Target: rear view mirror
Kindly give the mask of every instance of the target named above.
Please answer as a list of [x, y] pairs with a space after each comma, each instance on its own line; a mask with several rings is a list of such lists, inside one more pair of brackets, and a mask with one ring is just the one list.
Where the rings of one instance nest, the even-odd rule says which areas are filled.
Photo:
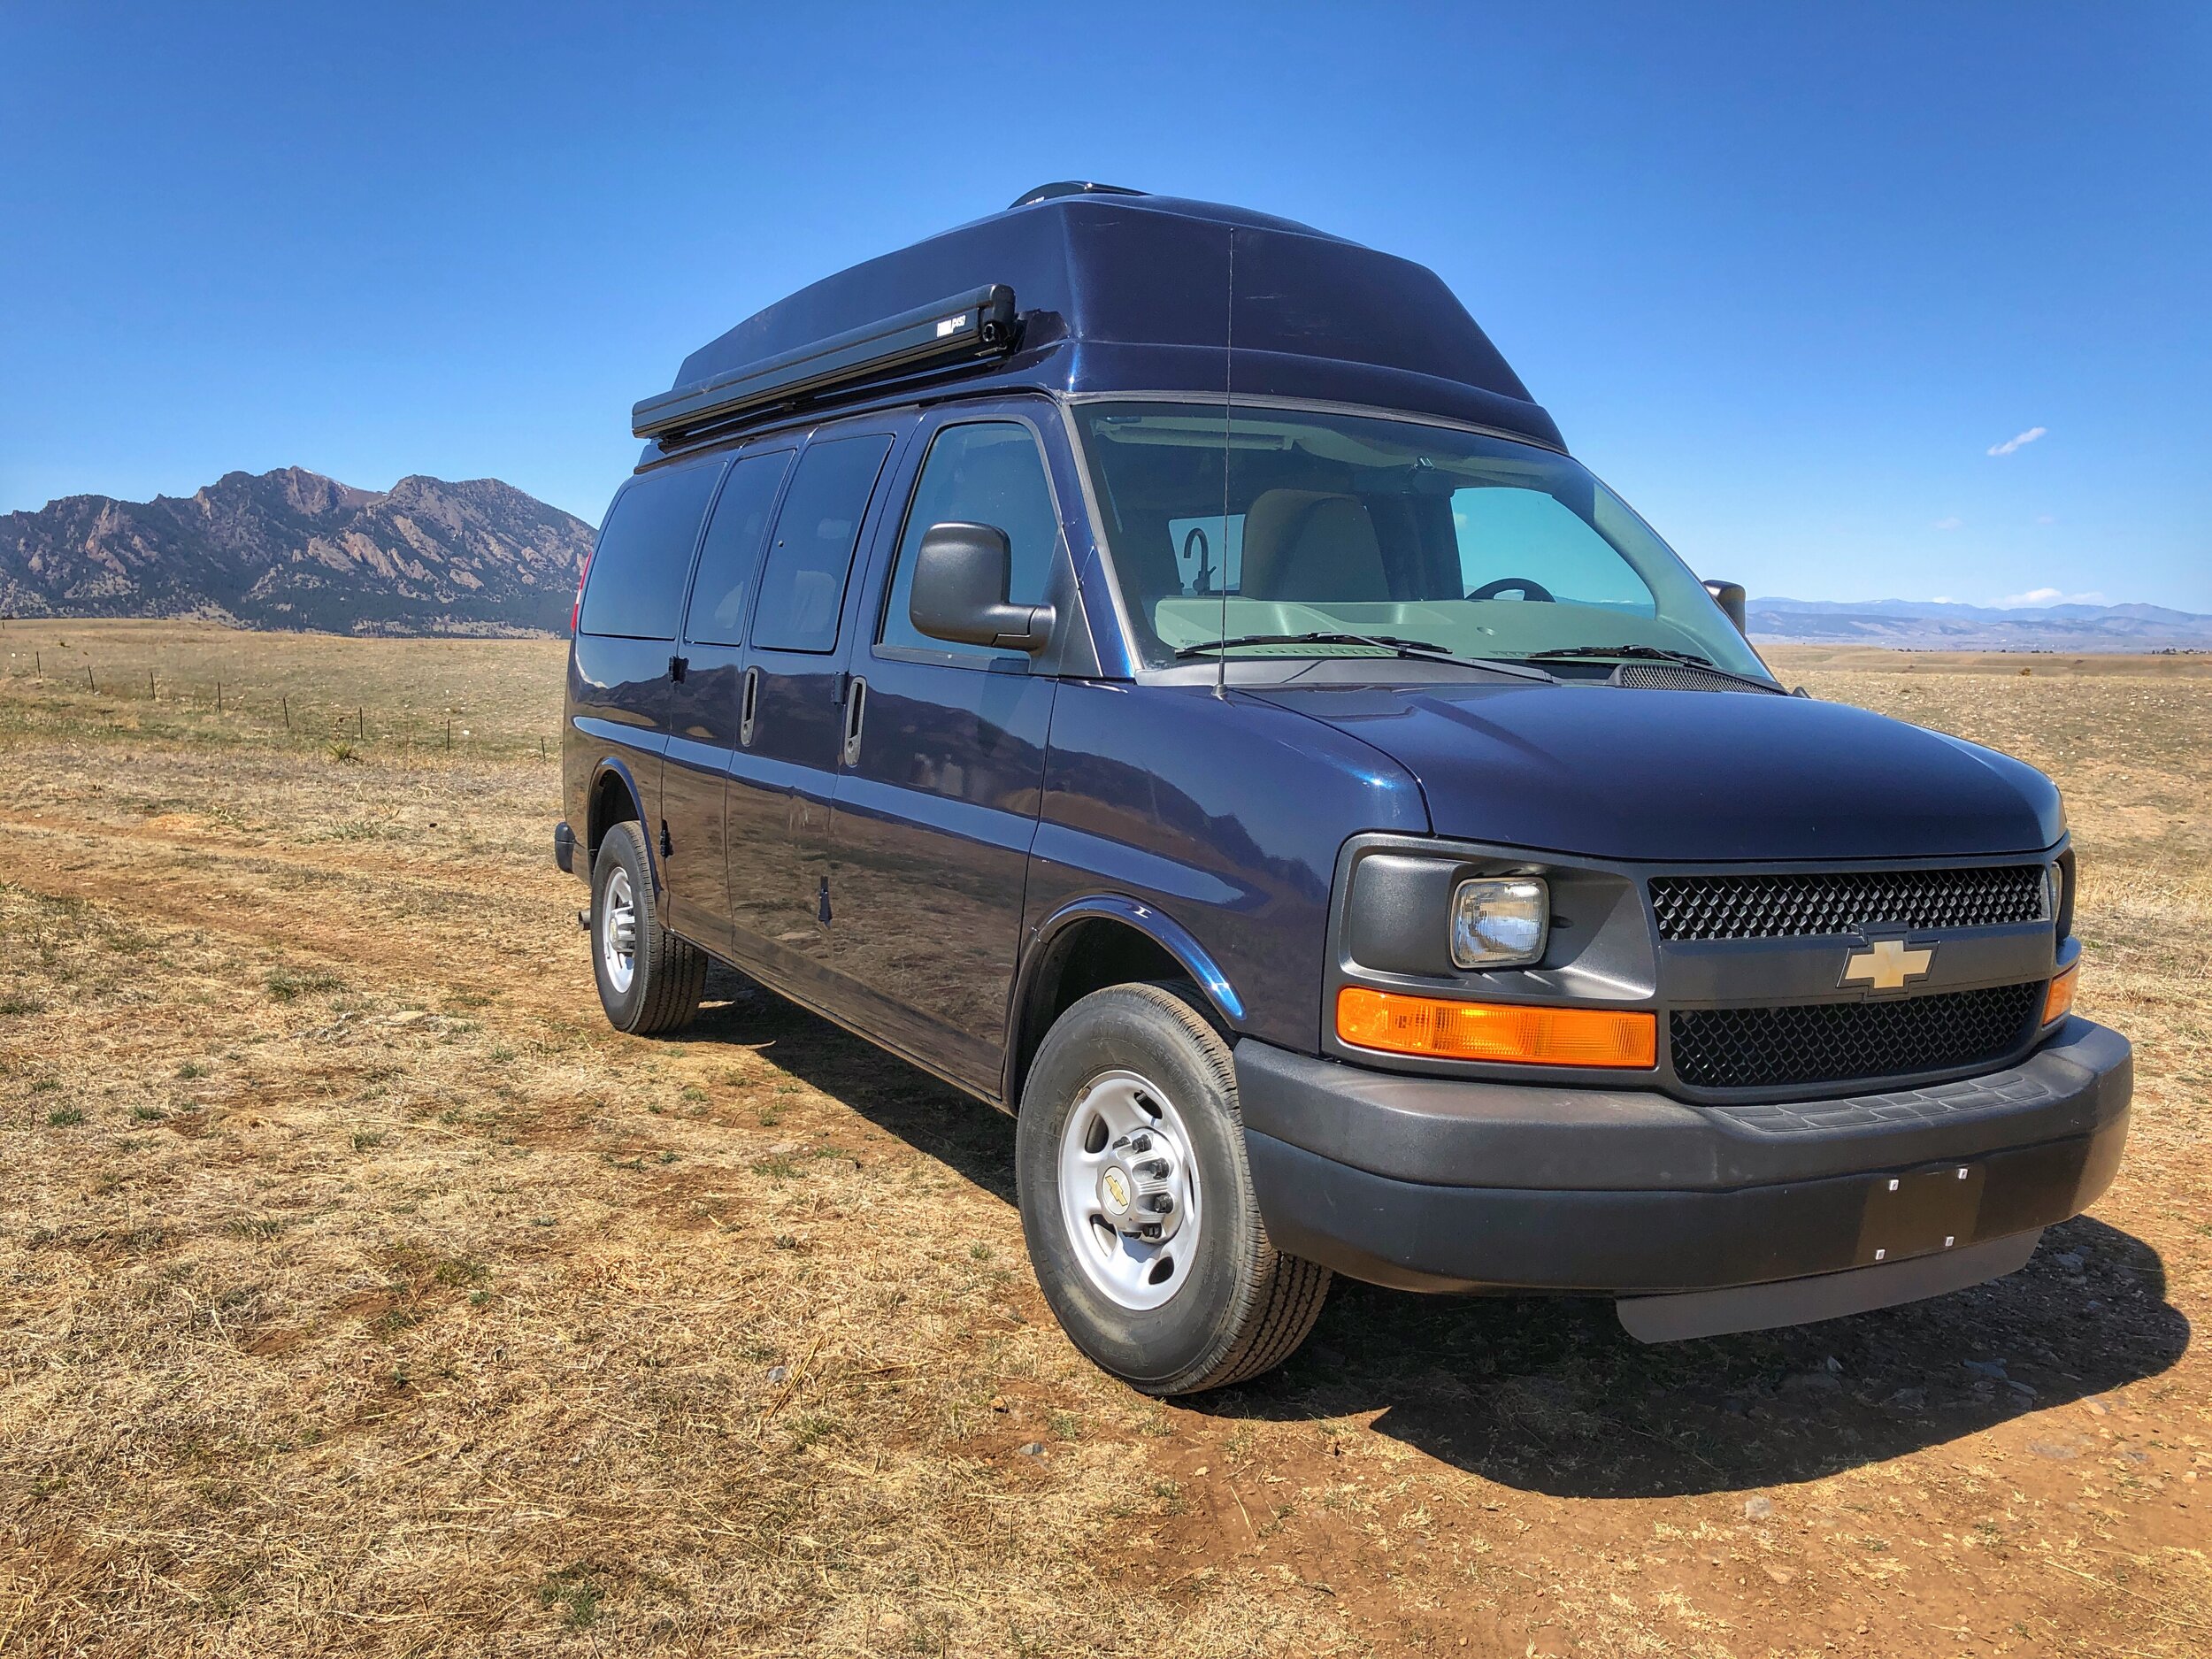
[[1702, 584], [1740, 633], [1747, 634], [1746, 588], [1740, 584], [1721, 580], [1706, 580]]
[[908, 608], [912, 624], [925, 636], [955, 642], [1018, 650], [1033, 656], [1046, 649], [1055, 619], [1053, 606], [1009, 603], [1011, 556], [1008, 536], [995, 526], [967, 522], [944, 522], [930, 526], [920, 541]]

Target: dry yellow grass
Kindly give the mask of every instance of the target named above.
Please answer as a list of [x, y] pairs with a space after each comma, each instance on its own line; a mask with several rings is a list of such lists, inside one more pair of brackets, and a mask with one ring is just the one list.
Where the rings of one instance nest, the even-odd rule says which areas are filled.
[[541, 642], [320, 641], [149, 624], [15, 624], [0, 632], [0, 739], [10, 776], [0, 910], [0, 1654], [533, 1653], [992, 1654], [2198, 1654], [2212, 1645], [2203, 1499], [2208, 1379], [2188, 1336], [2207, 1288], [2206, 1110], [2212, 1028], [2212, 673], [2112, 663], [2024, 677], [1870, 654], [1773, 653], [1813, 689], [2009, 747], [2061, 778], [2084, 855], [2085, 1008], [2137, 1037], [2140, 1103], [2131, 1161], [2094, 1216], [2059, 1231], [2023, 1275], [1948, 1302], [1801, 1332], [1642, 1350], [1594, 1306], [1340, 1294], [1309, 1349], [1273, 1378], [1186, 1406], [1161, 1407], [1101, 1378], [1058, 1335], [1028, 1277], [1010, 1195], [1010, 1124], [730, 976], [686, 1041], [621, 1039], [600, 1020], [573, 914], [582, 889], [549, 865], [560, 647]]

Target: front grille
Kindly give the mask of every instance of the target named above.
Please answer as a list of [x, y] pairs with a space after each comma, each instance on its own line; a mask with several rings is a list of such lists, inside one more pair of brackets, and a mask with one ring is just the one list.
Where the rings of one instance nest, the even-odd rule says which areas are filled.
[[1682, 1083], [1714, 1089], [1843, 1082], [1932, 1073], [1997, 1060], [2024, 1042], [2046, 987], [2041, 981], [1889, 1001], [1672, 1011], [1670, 1019], [1672, 1064]]
[[1661, 877], [1649, 883], [1662, 939], [1687, 941], [1775, 938], [1854, 933], [1872, 924], [1922, 929], [1989, 926], [2041, 919], [2043, 865], [2036, 864], [1993, 867], [1880, 872]]

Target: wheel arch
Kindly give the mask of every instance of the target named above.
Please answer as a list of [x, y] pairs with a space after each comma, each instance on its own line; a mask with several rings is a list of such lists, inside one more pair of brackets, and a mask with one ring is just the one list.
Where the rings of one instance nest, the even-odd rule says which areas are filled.
[[[641, 791], [626, 764], [618, 757], [603, 757], [595, 769], [587, 796], [588, 802], [585, 872], [588, 880], [606, 833], [614, 824], [626, 820], [646, 824]], [[657, 898], [664, 889], [657, 848], [649, 833], [643, 837]]]
[[1061, 1013], [1080, 997], [1110, 984], [1180, 977], [1194, 983], [1208, 1002], [1211, 1018], [1225, 1032], [1234, 1033], [1246, 1020], [1246, 1005], [1226, 975], [1202, 945], [1184, 926], [1150, 904], [1125, 895], [1100, 895], [1072, 901], [1055, 911], [1039, 928], [1023, 958], [1013, 994], [1002, 1099], [1006, 1110], [1016, 1113], [1029, 1067], [1047, 1033]]

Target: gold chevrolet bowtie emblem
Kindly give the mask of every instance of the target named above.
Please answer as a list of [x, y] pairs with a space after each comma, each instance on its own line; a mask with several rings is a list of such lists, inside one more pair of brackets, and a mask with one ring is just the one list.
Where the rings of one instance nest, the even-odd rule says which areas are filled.
[[1909, 949], [1903, 940], [1885, 939], [1873, 941], [1868, 949], [1848, 955], [1842, 978], [1845, 984], [1863, 983], [1878, 991], [1900, 989], [1909, 980], [1926, 974], [1933, 957], [1933, 947]]

